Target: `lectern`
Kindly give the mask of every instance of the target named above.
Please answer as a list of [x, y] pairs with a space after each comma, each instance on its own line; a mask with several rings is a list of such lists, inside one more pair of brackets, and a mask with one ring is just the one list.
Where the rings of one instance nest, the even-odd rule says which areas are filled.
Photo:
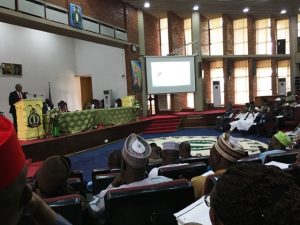
[[15, 105], [17, 117], [18, 135], [19, 140], [30, 140], [39, 138], [44, 136], [43, 119], [42, 115], [43, 99], [39, 98], [34, 98], [36, 99], [23, 99], [18, 102], [13, 105]]

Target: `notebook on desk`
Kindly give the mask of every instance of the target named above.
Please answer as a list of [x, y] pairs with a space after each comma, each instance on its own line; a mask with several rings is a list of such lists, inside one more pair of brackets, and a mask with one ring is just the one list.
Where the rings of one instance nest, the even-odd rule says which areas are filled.
[[204, 200], [204, 195], [203, 197], [196, 201], [192, 204], [188, 206], [180, 211], [174, 214], [178, 223], [178, 225], [181, 225], [189, 223], [196, 223], [204, 225], [211, 225], [211, 223], [209, 215], [209, 209], [205, 203]]

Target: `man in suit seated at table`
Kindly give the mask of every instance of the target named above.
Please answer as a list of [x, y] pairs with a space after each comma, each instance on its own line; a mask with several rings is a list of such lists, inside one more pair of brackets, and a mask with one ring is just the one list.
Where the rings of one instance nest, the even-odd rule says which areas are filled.
[[108, 189], [101, 191], [98, 195], [93, 196], [93, 200], [89, 204], [89, 210], [92, 216], [97, 219], [103, 219], [105, 212], [105, 203], [104, 198], [107, 191], [111, 189], [116, 188], [134, 187], [160, 183], [173, 180], [162, 176], [151, 178], [147, 178], [145, 170], [147, 165], [148, 159], [151, 153], [151, 148], [147, 141], [141, 137], [135, 134], [132, 134], [127, 137], [124, 146], [122, 150], [122, 166], [120, 175], [114, 179], [112, 183], [106, 188]]
[[212, 174], [217, 175], [224, 173], [227, 169], [236, 164], [236, 162], [240, 159], [248, 156], [248, 153], [244, 149], [237, 139], [233, 137], [227, 133], [225, 133], [219, 137], [217, 141], [213, 146], [210, 151], [209, 164], [212, 170], [200, 176], [194, 177], [191, 181], [194, 188], [194, 193], [196, 198], [202, 197], [204, 193], [204, 187], [207, 176]]

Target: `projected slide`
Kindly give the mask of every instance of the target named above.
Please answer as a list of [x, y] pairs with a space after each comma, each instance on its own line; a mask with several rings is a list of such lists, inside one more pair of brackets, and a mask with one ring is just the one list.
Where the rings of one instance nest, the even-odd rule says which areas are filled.
[[152, 77], [153, 85], [154, 87], [163, 86], [173, 86], [190, 85], [190, 75], [189, 77], [190, 71], [189, 73], [190, 67], [190, 62], [153, 62], [152, 64], [151, 62], [152, 72]]
[[163, 94], [170, 93], [191, 92], [195, 92], [195, 71], [194, 56], [146, 56], [146, 66], [147, 88], [148, 94]]

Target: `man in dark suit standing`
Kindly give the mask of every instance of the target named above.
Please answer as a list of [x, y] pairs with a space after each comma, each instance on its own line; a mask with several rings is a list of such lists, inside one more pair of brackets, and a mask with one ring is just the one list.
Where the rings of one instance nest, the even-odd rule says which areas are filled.
[[12, 114], [14, 126], [17, 133], [17, 122], [16, 109], [14, 105], [17, 102], [23, 99], [26, 99], [26, 95], [23, 91], [22, 93], [22, 85], [20, 84], [16, 84], [15, 89], [15, 91], [11, 92], [9, 96], [9, 99], [10, 111], [8, 111]]

